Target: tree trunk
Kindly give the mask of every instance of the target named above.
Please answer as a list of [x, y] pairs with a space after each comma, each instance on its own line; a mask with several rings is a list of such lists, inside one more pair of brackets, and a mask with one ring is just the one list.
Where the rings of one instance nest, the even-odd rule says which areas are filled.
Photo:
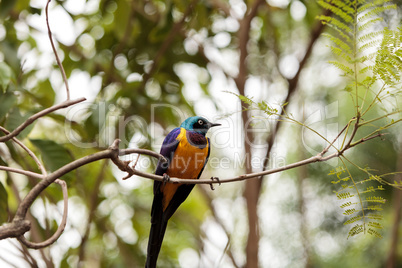
[[[394, 221], [391, 233], [391, 241], [390, 250], [387, 258], [386, 265], [387, 268], [395, 268], [397, 264], [397, 251], [399, 236], [398, 237], [399, 232], [399, 228], [401, 219], [402, 209], [402, 190], [394, 188], [393, 192], [393, 196], [394, 202], [393, 200], [394, 216]], [[399, 148], [399, 153], [397, 161], [397, 172], [402, 172], [402, 142]], [[396, 173], [395, 177], [395, 181], [402, 182], [402, 173]]]

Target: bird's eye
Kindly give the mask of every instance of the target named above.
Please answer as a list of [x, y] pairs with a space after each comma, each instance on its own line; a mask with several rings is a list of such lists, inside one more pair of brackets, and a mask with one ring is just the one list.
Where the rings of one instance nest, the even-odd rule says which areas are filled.
[[203, 120], [199, 119], [198, 122], [199, 125], [203, 125], [204, 121], [203, 123]]

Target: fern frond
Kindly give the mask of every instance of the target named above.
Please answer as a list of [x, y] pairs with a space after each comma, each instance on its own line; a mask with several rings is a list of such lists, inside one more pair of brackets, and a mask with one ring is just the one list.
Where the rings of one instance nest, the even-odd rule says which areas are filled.
[[337, 61], [328, 61], [330, 62], [327, 62], [331, 64], [344, 73], [344, 75], [353, 75], [354, 73], [354, 71], [350, 68], [344, 64], [341, 63]]
[[[332, 4], [338, 7], [344, 11], [348, 14], [352, 14], [352, 16], [355, 12], [355, 10], [353, 6], [353, 2], [351, 1], [331, 1]], [[335, 11], [334, 15], [335, 14], [339, 16], [339, 15], [335, 13], [340, 11], [335, 10]]]
[[372, 235], [377, 237], [378, 238], [382, 238], [382, 235], [378, 232], [374, 230], [371, 228], [369, 228], [367, 232]]
[[355, 208], [351, 208], [353, 209], [346, 209], [343, 214], [346, 215], [351, 215], [358, 212]]
[[382, 211], [383, 209], [381, 205], [370, 205], [372, 206], [368, 206], [364, 209], [368, 210], [375, 211]]
[[347, 193], [341, 193], [337, 194], [338, 199], [345, 199], [353, 197], [355, 195], [353, 195], [349, 192], [345, 192]]
[[342, 190], [348, 188], [353, 188], [353, 186], [347, 184], [343, 184], [342, 186], [341, 184]]
[[385, 199], [381, 197], [373, 196], [369, 196], [371, 197], [367, 197], [365, 201], [371, 203], [382, 203], [382, 204], [386, 203], [386, 199]]
[[[368, 76], [358, 84], [368, 89], [377, 81], [373, 78], [374, 77]], [[369, 66], [367, 69], [368, 70], [370, 70]], [[359, 72], [362, 73], [363, 73], [362, 71], [363, 69]]]
[[344, 22], [348, 23], [352, 23], [354, 20], [353, 16], [351, 14], [355, 13], [354, 12], [354, 10], [349, 6], [344, 3], [337, 1], [332, 2], [338, 6], [334, 6], [324, 1], [321, 0], [317, 2], [324, 8], [331, 11], [332, 13], [341, 18]]
[[352, 236], [354, 236], [362, 232], [363, 232], [364, 229], [362, 224], [357, 224], [352, 228], [351, 229], [348, 234], [348, 238]]
[[378, 228], [379, 229], [383, 229], [383, 226], [378, 222], [369, 222], [368, 225], [370, 227]]
[[[361, 23], [365, 20], [374, 16], [378, 15], [383, 12], [392, 9], [396, 9], [396, 4], [394, 4], [384, 5], [385, 3], [382, 5], [380, 7], [378, 3], [376, 6], [375, 3], [371, 3], [375, 5], [372, 5], [371, 6], [372, 8], [363, 15], [362, 16], [358, 18], [358, 22]], [[370, 4], [363, 5], [358, 9], [358, 13], [362, 13], [369, 9], [366, 8], [371, 4], [369, 3]]]
[[326, 24], [329, 26], [339, 30], [345, 35], [345, 34], [351, 36], [352, 36], [353, 31], [352, 28], [345, 23], [337, 19], [330, 16], [321, 15], [317, 17], [319, 18], [318, 19], [322, 21], [322, 23]]
[[367, 50], [373, 48], [377, 47], [381, 44], [381, 40], [377, 40], [379, 39], [371, 41], [370, 41], [363, 44], [358, 48], [358, 52], [361, 53], [362, 53]]
[[[397, 31], [386, 29], [372, 31], [375, 24], [383, 21], [381, 13], [397, 7], [391, 0], [319, 0], [318, 2], [323, 8], [332, 12], [332, 16], [318, 16], [320, 20], [334, 30], [325, 35], [331, 42], [331, 52], [342, 59], [328, 62], [341, 71], [349, 80], [344, 90], [349, 92], [356, 109], [356, 116], [362, 117], [377, 104], [381, 103], [392, 94], [393, 89], [400, 89], [402, 73], [402, 26]], [[375, 229], [382, 229], [381, 224], [377, 222], [383, 218], [379, 212], [383, 210], [382, 205], [387, 201], [375, 193], [384, 189], [381, 185], [373, 187], [373, 181], [384, 183], [383, 179], [379, 176], [372, 175], [370, 170], [358, 167], [346, 158], [345, 159], [367, 174], [366, 178], [356, 181], [341, 158], [344, 167], [338, 171], [333, 169], [329, 175], [336, 175], [337, 179], [332, 179], [331, 184], [338, 184], [338, 190], [334, 192], [338, 199], [344, 201], [340, 206], [343, 210], [343, 214], [350, 217], [344, 224], [356, 223], [349, 231], [348, 238], [363, 232], [368, 232], [377, 237], [382, 237]], [[389, 126], [376, 127], [374, 132], [364, 138], [370, 137]], [[374, 121], [364, 120], [374, 126]], [[364, 189], [363, 183], [367, 185]], [[343, 174], [346, 171], [348, 175]]]
[[349, 201], [349, 202], [344, 203], [341, 205], [339, 206], [342, 208], [344, 208], [352, 205], [356, 205], [358, 203], [353, 203]]
[[378, 17], [378, 18], [371, 19], [365, 22], [358, 27], [358, 31], [361, 32], [365, 31], [367, 30], [375, 24], [375, 23], [383, 21], [383, 18], [382, 17]]
[[383, 185], [379, 185], [379, 187], [378, 185], [376, 189], [374, 186], [371, 186], [367, 187], [365, 191], [361, 191], [360, 194], [364, 194], [374, 192], [378, 190], [386, 190], [381, 186]]
[[249, 105], [252, 105], [254, 102], [252, 99], [246, 96], [241, 95], [237, 95], [240, 99], [241, 101]]
[[374, 8], [378, 6], [386, 5], [388, 3], [393, 1], [391, 0], [374, 0], [370, 1], [359, 1], [360, 6], [359, 7], [357, 10], [358, 13], [362, 13], [372, 8]]
[[383, 218], [384, 217], [380, 214], [370, 214], [366, 216], [366, 218], [376, 220], [382, 220]]
[[365, 34], [361, 36], [357, 39], [357, 44], [368, 42], [374, 39], [375, 40], [383, 41], [382, 40], [382, 38], [386, 30], [385, 29], [383, 30], [373, 31]]
[[328, 174], [329, 175], [336, 175], [339, 179], [341, 174], [346, 172], [346, 171], [343, 166], [340, 166], [336, 167], [337, 168], [331, 170]]
[[[377, 52], [371, 52], [367, 53], [367, 51], [365, 51], [365, 55], [364, 55], [361, 57], [362, 59], [358, 61], [361, 62], [374, 61], [374, 60], [377, 56]], [[365, 66], [369, 68], [370, 68], [371, 72], [374, 68], [374, 66], [372, 65], [368, 65], [370, 66]], [[360, 70], [363, 70], [365, 67], [364, 67]]]
[[340, 38], [334, 36], [329, 34], [324, 33], [323, 36], [331, 40], [337, 47], [341, 49], [343, 53], [348, 54], [352, 53], [353, 49], [350, 43], [348, 42], [346, 42]]
[[358, 216], [355, 216], [351, 218], [344, 223], [344, 225], [347, 225], [358, 221], [362, 219], [363, 217], [360, 215], [356, 215]]

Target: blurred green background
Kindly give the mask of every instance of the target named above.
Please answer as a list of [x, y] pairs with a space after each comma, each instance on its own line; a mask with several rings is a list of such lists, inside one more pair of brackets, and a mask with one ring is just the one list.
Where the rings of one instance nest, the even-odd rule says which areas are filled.
[[[72, 99], [86, 97], [84, 102], [41, 118], [17, 137], [40, 155], [48, 170], [53, 170], [73, 160], [106, 148], [117, 138], [122, 139], [121, 148], [145, 148], [158, 151], [165, 135], [188, 116], [201, 115], [222, 124], [222, 128], [211, 131], [212, 149], [210, 162], [201, 178], [207, 179], [213, 176], [227, 178], [262, 169], [280, 167], [319, 153], [325, 144], [320, 138], [302, 127], [290, 124], [278, 124], [274, 117], [268, 121], [259, 110], [244, 114], [239, 98], [229, 92], [246, 95], [256, 101], [264, 101], [276, 108], [288, 101], [287, 110], [298, 120], [312, 127], [331, 141], [354, 114], [354, 108], [340, 72], [326, 61], [333, 59], [328, 40], [319, 35], [327, 29], [315, 18], [324, 12], [315, 1], [294, 0], [243, 1], [239, 0], [170, 0], [69, 0], [50, 2], [49, 20], [58, 52], [67, 75]], [[402, 267], [401, 193], [388, 186], [382, 194], [388, 201], [384, 206], [382, 240], [366, 234], [346, 239], [350, 227], [342, 224], [347, 220], [333, 191], [338, 190], [327, 174], [340, 164], [335, 158], [327, 163], [314, 164], [265, 177], [254, 194], [258, 199], [253, 202], [244, 182], [222, 184], [212, 191], [209, 186], [198, 185], [170, 221], [158, 263], [160, 267], [253, 267], [247, 256], [250, 212], [248, 204], [255, 202], [259, 235], [255, 246], [260, 267], [386, 267], [392, 260], [395, 267]], [[100, 161], [81, 168], [64, 176], [69, 190], [69, 211], [67, 227], [58, 241], [48, 248], [40, 250], [27, 250], [15, 239], [0, 240], [0, 267], [144, 267], [152, 201], [152, 180], [136, 177], [122, 181], [125, 175], [107, 161]], [[66, 99], [64, 84], [48, 39], [44, 9], [47, 0], [0, 0], [0, 80], [3, 84], [0, 93], [0, 123], [11, 131], [32, 114]], [[347, 156], [363, 167], [369, 167], [384, 173], [402, 170], [400, 125], [382, 139], [372, 140], [348, 152]], [[35, 202], [30, 210], [31, 230], [27, 237], [33, 241], [43, 241], [55, 231], [61, 218], [63, 204], [60, 187], [51, 185]], [[0, 172], [0, 203], [1, 224], [11, 219], [20, 201], [38, 180], [11, 173]], [[36, 171], [36, 164], [10, 141], [0, 145], [1, 164]], [[400, 26], [402, 10], [398, 8], [384, 14], [382, 25]], [[153, 173], [155, 160], [142, 155], [136, 168]], [[401, 97], [395, 96], [383, 103], [383, 108], [400, 108]], [[377, 107], [372, 112], [381, 116], [384, 111]], [[364, 179], [365, 174], [356, 174], [357, 178]], [[125, 158], [136, 160], [136, 155]]]

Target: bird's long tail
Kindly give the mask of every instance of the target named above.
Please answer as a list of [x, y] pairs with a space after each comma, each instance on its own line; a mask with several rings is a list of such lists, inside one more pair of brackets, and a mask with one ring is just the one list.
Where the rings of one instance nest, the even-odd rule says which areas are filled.
[[162, 243], [166, 229], [167, 225], [168, 219], [165, 219], [163, 213], [163, 209], [161, 205], [156, 205], [155, 203], [158, 203], [158, 200], [154, 200], [154, 204], [153, 204], [152, 208], [151, 217], [151, 226], [148, 244], [147, 254], [147, 258], [145, 268], [155, 268]]
[[145, 268], [155, 268], [160, 250], [167, 225], [167, 222], [162, 221], [160, 222], [152, 223], [151, 228], [148, 244], [147, 257]]

